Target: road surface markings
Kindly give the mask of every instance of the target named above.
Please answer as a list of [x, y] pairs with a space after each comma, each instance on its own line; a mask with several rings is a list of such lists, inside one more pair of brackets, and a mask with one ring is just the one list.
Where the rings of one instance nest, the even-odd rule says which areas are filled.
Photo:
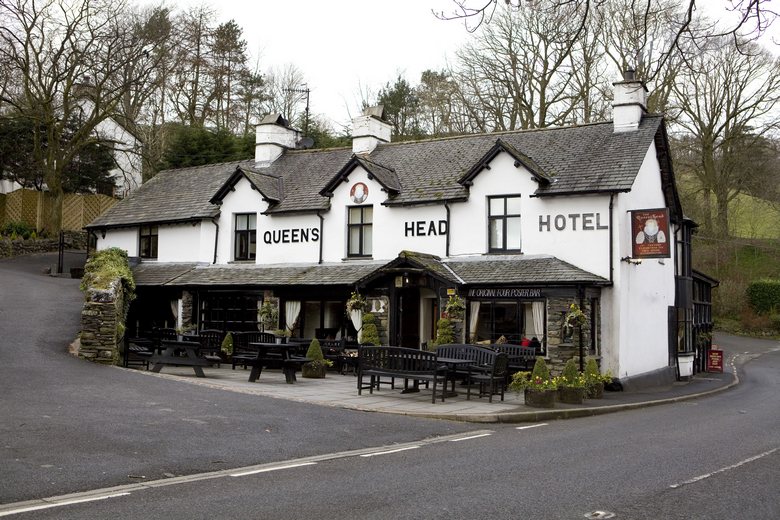
[[548, 423], [540, 423], [538, 424], [516, 427], [517, 430], [522, 430], [534, 428], [548, 425]]
[[713, 472], [701, 475], [677, 484], [670, 485], [670, 488], [676, 488], [695, 483], [713, 476], [739, 467], [772, 454], [780, 449], [780, 448], [775, 448], [773, 449], [743, 460], [735, 464], [721, 468]]
[[492, 433], [480, 433], [482, 434], [470, 435], [472, 436], [462, 437], [448, 440], [451, 442], [457, 442], [479, 438], [492, 435]]
[[408, 450], [416, 449], [420, 447], [418, 444], [414, 446], [409, 446], [396, 449], [376, 452], [371, 453], [361, 454], [360, 457], [371, 457], [375, 456], [391, 454]]
[[491, 430], [478, 430], [462, 433], [431, 437], [404, 444], [389, 445], [335, 452], [278, 462], [192, 474], [122, 485], [59, 496], [39, 498], [21, 502], [0, 504], [0, 517], [32, 511], [126, 496], [130, 494], [152, 489], [193, 483], [216, 478], [235, 477], [303, 466], [315, 465], [319, 462], [332, 461], [351, 457], [380, 455], [398, 452], [458, 439], [484, 435], [495, 432]]
[[239, 477], [261, 473], [280, 470], [312, 465], [316, 465], [316, 462], [305, 462], [301, 463], [288, 464], [280, 466], [257, 469], [236, 473], [231, 474], [228, 476], [235, 477]]
[[101, 495], [76, 499], [63, 500], [59, 500], [47, 503], [16, 508], [8, 510], [0, 511], [0, 517], [40, 510], [88, 502], [104, 500], [112, 498], [130, 495], [129, 491], [128, 492], [118, 493], [106, 495]]

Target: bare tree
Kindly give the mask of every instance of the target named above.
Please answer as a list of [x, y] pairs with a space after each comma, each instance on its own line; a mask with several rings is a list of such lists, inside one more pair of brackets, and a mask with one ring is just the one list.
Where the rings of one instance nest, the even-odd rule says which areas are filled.
[[[39, 130], [32, 135], [35, 161], [43, 173], [45, 182], [53, 201], [48, 221], [48, 231], [58, 231], [61, 227], [61, 210], [63, 190], [63, 172], [81, 150], [97, 142], [96, 127], [117, 112], [117, 108], [133, 82], [151, 73], [152, 63], [135, 67], [133, 74], [125, 74], [128, 64], [144, 64], [142, 57], [150, 52], [151, 42], [137, 39], [126, 28], [126, 6], [122, 1], [90, 0], [52, 0], [43, 4], [32, 0], [0, 1], [0, 62], [8, 64], [20, 82], [17, 92], [3, 91], [2, 101], [19, 116], [33, 123]], [[70, 133], [67, 127], [75, 120], [79, 121], [76, 130]]]
[[264, 105], [265, 113], [276, 112], [280, 113], [289, 121], [299, 120], [305, 109], [305, 94], [300, 93], [306, 85], [303, 73], [291, 63], [285, 66], [268, 71], [266, 84], [268, 96]]
[[[697, 46], [704, 46], [707, 39], [728, 36], [740, 52], [752, 52], [747, 44], [764, 34], [778, 16], [778, 12], [771, 6], [771, 0], [727, 0], [722, 25], [705, 27], [694, 22], [699, 14], [697, 10], [697, 0], [684, 0], [669, 23], [672, 30], [671, 36], [658, 51], [659, 55], [652, 69], [648, 69], [646, 79], [651, 80], [661, 73], [667, 61], [680, 52], [693, 51], [694, 47], [689, 46], [689, 41], [695, 41]], [[554, 11], [566, 10], [575, 16], [574, 23], [584, 29], [589, 18], [596, 16], [598, 11], [609, 6], [611, 0], [452, 0], [454, 8], [450, 11], [434, 11], [434, 15], [443, 20], [463, 19], [467, 29], [473, 32], [482, 25], [492, 23], [498, 6], [503, 3], [511, 10], [520, 11], [542, 9]], [[630, 0], [630, 10], [638, 13], [645, 12], [638, 25], [649, 29], [652, 23], [655, 0]], [[579, 32], [573, 35], [573, 40], [580, 37]], [[694, 57], [695, 51], [687, 56]]]
[[715, 222], [710, 222], [709, 211], [705, 216], [705, 227], [723, 236], [729, 233], [729, 203], [739, 195], [762, 181], [756, 179], [762, 170], [751, 166], [751, 162], [758, 157], [767, 140], [780, 126], [780, 117], [776, 109], [780, 100], [780, 63], [767, 52], [750, 43], [732, 44], [730, 39], [724, 37], [718, 40], [711, 40], [709, 48], [692, 60], [696, 70], [686, 70], [673, 86], [674, 102], [678, 108], [677, 125], [691, 136], [688, 142], [691, 147], [688, 156], [697, 158], [689, 168], [700, 184], [707, 207], [711, 207], [710, 197], [714, 197]]

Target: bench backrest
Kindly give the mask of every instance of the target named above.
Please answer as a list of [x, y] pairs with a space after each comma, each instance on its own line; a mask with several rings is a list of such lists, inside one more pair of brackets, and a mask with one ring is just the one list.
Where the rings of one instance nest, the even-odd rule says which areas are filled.
[[538, 355], [536, 349], [531, 347], [525, 347], [520, 345], [508, 344], [495, 344], [489, 346], [500, 352], [507, 353], [510, 358], [520, 358], [525, 360], [534, 359]]
[[406, 373], [421, 372], [429, 373], [438, 369], [441, 365], [437, 362], [435, 353], [421, 350], [401, 347], [375, 346], [362, 346], [358, 352], [358, 370], [381, 369]]
[[495, 350], [482, 346], [467, 344], [445, 344], [437, 347], [435, 353], [440, 357], [444, 357], [456, 359], [464, 359], [472, 361], [477, 365], [491, 365], [496, 352]]

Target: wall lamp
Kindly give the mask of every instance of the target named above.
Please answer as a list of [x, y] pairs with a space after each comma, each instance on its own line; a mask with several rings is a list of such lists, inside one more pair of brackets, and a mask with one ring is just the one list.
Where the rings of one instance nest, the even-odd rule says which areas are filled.
[[620, 261], [635, 265], [641, 265], [643, 260], [639, 259], [635, 259], [629, 256], [627, 256], [620, 259], [622, 260]]

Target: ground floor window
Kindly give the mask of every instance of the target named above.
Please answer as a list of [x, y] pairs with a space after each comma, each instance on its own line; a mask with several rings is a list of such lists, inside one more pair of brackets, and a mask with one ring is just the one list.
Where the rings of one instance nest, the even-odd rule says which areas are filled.
[[201, 294], [199, 320], [201, 329], [216, 329], [226, 331], [259, 331], [258, 310], [262, 300], [260, 294], [237, 294], [233, 293], [211, 294]]
[[[303, 338], [338, 339], [350, 335], [351, 322], [345, 318], [345, 302], [332, 300], [319, 301], [303, 301], [302, 309], [298, 324], [298, 332]], [[354, 327], [352, 327], [351, 336], [355, 335]]]
[[542, 300], [537, 301], [519, 300], [473, 300], [469, 302], [468, 331], [468, 337], [471, 342], [480, 343], [480, 342], [495, 343], [503, 337], [509, 344], [530, 344], [535, 337], [543, 350], [545, 344], [546, 314], [546, 302]]

